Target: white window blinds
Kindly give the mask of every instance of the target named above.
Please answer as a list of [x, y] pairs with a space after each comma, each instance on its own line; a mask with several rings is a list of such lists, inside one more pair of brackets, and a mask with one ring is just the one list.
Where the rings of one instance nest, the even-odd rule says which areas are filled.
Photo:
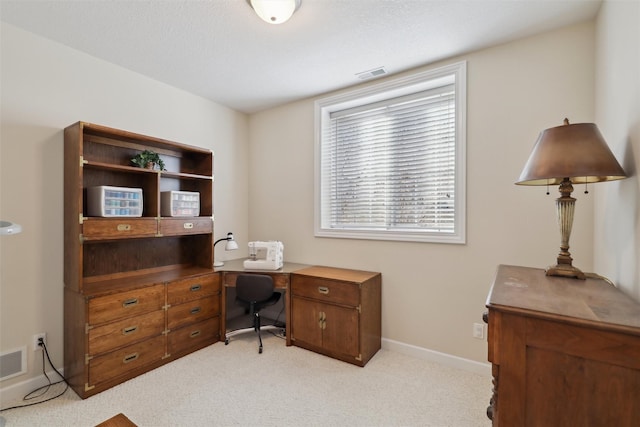
[[330, 113], [330, 132], [323, 146], [323, 166], [330, 177], [326, 194], [331, 228], [390, 230], [420, 230], [446, 232], [454, 232], [455, 152], [455, 102], [453, 84], [435, 89], [345, 110]]
[[466, 70], [464, 62], [394, 80], [316, 101], [316, 200], [315, 235], [325, 237], [465, 243], [465, 177], [465, 128]]

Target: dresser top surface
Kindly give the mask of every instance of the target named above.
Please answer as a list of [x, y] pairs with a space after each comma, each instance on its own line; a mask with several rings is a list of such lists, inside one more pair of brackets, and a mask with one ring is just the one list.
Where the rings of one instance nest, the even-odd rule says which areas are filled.
[[640, 336], [640, 304], [615, 287], [600, 279], [589, 278], [585, 280], [546, 276], [543, 269], [505, 265], [500, 265], [497, 270], [493, 284], [487, 300], [487, 307], [494, 309], [555, 318], [571, 318], [576, 321], [593, 322], [631, 330]]

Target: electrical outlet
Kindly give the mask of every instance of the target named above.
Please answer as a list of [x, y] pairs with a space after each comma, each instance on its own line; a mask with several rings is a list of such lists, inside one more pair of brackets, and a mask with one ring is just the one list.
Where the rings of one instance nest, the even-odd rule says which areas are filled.
[[473, 326], [473, 337], [479, 339], [484, 339], [484, 325], [480, 323], [474, 323]]
[[45, 344], [46, 342], [46, 333], [45, 334], [44, 332], [33, 335], [33, 343], [32, 343], [34, 351], [43, 350], [43, 347], [39, 345], [39, 340], [41, 338]]

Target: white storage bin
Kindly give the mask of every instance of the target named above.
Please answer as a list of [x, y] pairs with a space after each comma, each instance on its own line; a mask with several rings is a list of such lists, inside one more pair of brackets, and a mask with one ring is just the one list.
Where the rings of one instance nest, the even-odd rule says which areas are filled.
[[87, 188], [87, 216], [110, 217], [141, 217], [143, 209], [143, 197], [141, 188], [114, 187], [112, 186], [96, 186]]
[[161, 193], [161, 215], [167, 217], [192, 217], [199, 216], [200, 208], [200, 198], [198, 192], [180, 191], [167, 191]]

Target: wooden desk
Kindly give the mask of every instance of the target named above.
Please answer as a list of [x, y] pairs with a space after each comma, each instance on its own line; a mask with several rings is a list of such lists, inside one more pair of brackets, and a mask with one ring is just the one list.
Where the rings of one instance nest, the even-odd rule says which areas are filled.
[[285, 262], [282, 269], [276, 270], [257, 270], [245, 269], [243, 263], [246, 258], [227, 261], [225, 261], [224, 266], [215, 268], [215, 271], [220, 273], [222, 282], [221, 293], [221, 339], [223, 342], [226, 338], [226, 319], [227, 311], [226, 307], [227, 287], [235, 287], [236, 281], [239, 274], [263, 274], [271, 276], [273, 278], [276, 289], [284, 290], [284, 297], [286, 332], [286, 346], [292, 346], [290, 329], [291, 325], [290, 294], [290, 276], [292, 272], [309, 267], [309, 265]]
[[492, 365], [494, 392], [487, 413], [495, 426], [640, 426], [640, 406], [637, 401], [640, 394], [640, 304], [603, 280], [593, 279], [581, 280], [557, 277], [547, 277], [542, 269], [500, 265], [487, 300], [488, 314], [488, 358]]

